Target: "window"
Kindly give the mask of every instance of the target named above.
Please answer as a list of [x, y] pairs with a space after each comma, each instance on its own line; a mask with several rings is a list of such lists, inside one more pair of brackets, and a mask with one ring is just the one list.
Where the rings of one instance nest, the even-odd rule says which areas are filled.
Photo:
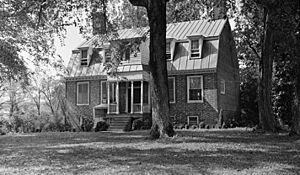
[[81, 50], [81, 65], [86, 66], [88, 65], [88, 50]]
[[133, 84], [134, 90], [133, 88], [134, 93], [133, 91], [134, 96], [133, 97], [133, 103], [136, 104], [140, 104], [141, 102], [141, 82], [134, 82]]
[[191, 58], [200, 58], [200, 51], [199, 44], [199, 40], [191, 40]]
[[189, 46], [190, 56], [189, 54], [191, 60], [192, 59], [200, 59], [202, 56], [202, 52], [204, 36], [202, 35], [197, 34], [193, 34], [186, 37], [189, 39], [189, 43], [190, 47]]
[[225, 84], [225, 80], [222, 79], [220, 82], [220, 92], [221, 94], [225, 94], [226, 85]]
[[117, 90], [116, 92], [117, 88], [116, 90], [117, 84], [116, 82], [111, 82], [113, 83], [109, 83], [109, 90], [110, 94], [109, 97], [110, 95], [109, 99], [110, 97], [109, 101], [110, 99], [110, 104], [115, 104], [118, 102], [116, 101], [117, 97], [116, 95]]
[[187, 79], [187, 88], [188, 102], [192, 103], [195, 102], [203, 102], [203, 77], [201, 76], [188, 76]]
[[171, 103], [175, 103], [175, 77], [169, 77], [168, 80], [169, 94], [169, 102]]
[[102, 81], [101, 84], [101, 104], [107, 104], [107, 82], [106, 81]]
[[168, 42], [166, 44], [166, 60], [172, 60], [171, 53], [171, 44], [172, 43]]
[[77, 85], [77, 105], [88, 105], [89, 103], [89, 83], [87, 82], [78, 82]]
[[109, 49], [105, 49], [105, 62], [110, 62], [111, 60], [111, 50]]
[[130, 55], [131, 51], [130, 53], [130, 48], [126, 48], [122, 57], [122, 61], [129, 61], [130, 59]]
[[188, 116], [187, 121], [187, 122], [189, 126], [194, 125], [198, 125], [199, 123], [199, 117], [197, 116]]

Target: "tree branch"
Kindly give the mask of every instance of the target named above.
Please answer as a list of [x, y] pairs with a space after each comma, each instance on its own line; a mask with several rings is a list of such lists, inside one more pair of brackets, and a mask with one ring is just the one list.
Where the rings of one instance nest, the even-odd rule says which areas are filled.
[[141, 6], [147, 8], [148, 6], [148, 0], [129, 0], [130, 3], [135, 6]]
[[259, 59], [261, 59], [261, 57], [258, 53], [257, 51], [252, 45], [249, 40], [246, 40], [247, 43], [251, 49], [258, 58]]

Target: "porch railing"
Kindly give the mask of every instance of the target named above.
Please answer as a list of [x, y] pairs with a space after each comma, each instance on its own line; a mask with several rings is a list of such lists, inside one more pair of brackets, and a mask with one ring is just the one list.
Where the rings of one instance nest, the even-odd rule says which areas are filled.
[[141, 111], [141, 104], [133, 104], [133, 113], [140, 113]]
[[110, 104], [109, 107], [109, 112], [112, 113], [117, 113], [117, 104]]

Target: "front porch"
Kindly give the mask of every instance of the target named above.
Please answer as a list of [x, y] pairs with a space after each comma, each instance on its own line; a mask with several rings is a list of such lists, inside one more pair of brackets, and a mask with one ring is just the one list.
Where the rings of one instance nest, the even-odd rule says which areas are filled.
[[151, 112], [150, 93], [149, 82], [142, 80], [138, 80], [140, 81], [108, 81], [107, 84], [107, 98], [108, 96], [107, 104], [108, 108], [107, 109], [107, 113], [108, 115], [113, 114], [140, 114], [149, 113]]

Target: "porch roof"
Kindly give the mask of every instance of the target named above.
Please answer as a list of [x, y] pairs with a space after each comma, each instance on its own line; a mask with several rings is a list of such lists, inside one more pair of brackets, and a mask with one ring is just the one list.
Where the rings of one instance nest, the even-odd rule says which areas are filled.
[[123, 72], [119, 74], [115, 75], [108, 75], [107, 77], [107, 81], [115, 82], [116, 81], [143, 81], [141, 80], [145, 81], [149, 81], [150, 79], [150, 74], [148, 72], [144, 71], [139, 71], [141, 72]]

